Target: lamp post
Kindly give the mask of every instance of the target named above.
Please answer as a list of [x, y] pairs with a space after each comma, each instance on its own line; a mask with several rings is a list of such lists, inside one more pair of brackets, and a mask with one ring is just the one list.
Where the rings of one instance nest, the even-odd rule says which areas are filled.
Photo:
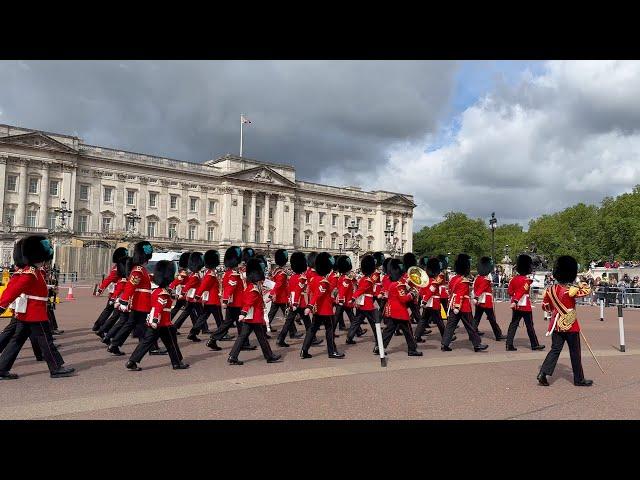
[[343, 244], [341, 242], [338, 244], [339, 248], [339, 252], [340, 256], [342, 254], [342, 250]]
[[391, 256], [395, 258], [397, 251], [397, 247], [398, 239], [395, 235], [395, 226], [392, 227], [391, 222], [387, 220], [386, 228], [384, 231], [386, 242], [387, 250]]
[[492, 212], [489, 222], [492, 234], [492, 260], [495, 264], [495, 232], [497, 221], [496, 217], [495, 216], [495, 212]]
[[267, 246], [267, 259], [270, 259], [270, 248], [271, 240], [269, 239], [268, 238], [266, 242]]
[[126, 223], [126, 231], [124, 239], [133, 239], [138, 237], [137, 227], [137, 223], [141, 220], [141, 216], [137, 215], [137, 209], [135, 206], [130, 212], [124, 215]]
[[[60, 219], [59, 225], [55, 225], [53, 232], [53, 248], [54, 252], [51, 264], [55, 266], [56, 265], [57, 245], [67, 243], [69, 239], [63, 234], [68, 234], [70, 229], [67, 226], [67, 221], [73, 212], [67, 208], [67, 202], [64, 198], [60, 203], [60, 207], [54, 209], [54, 213], [56, 214], [56, 219]], [[59, 233], [64, 236], [62, 242], [58, 237]]]
[[355, 221], [356, 220], [351, 220], [351, 224], [347, 228], [351, 237], [351, 247], [345, 249], [353, 252], [356, 258], [355, 262], [357, 266], [358, 262], [360, 248], [356, 241], [356, 235], [358, 231], [358, 226]]
[[60, 230], [66, 230], [67, 228], [66, 221], [67, 223], [67, 218], [71, 216], [72, 212], [71, 210], [67, 209], [67, 202], [64, 198], [60, 203], [60, 207], [53, 210], [57, 218], [60, 217]]

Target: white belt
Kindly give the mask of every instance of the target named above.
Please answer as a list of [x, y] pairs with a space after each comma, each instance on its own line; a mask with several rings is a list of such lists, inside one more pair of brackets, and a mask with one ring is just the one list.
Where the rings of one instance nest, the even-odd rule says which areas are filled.
[[163, 311], [167, 312], [171, 312], [172, 309], [170, 308], [163, 308]]
[[135, 289], [136, 292], [148, 293], [152, 293], [152, 290], [148, 289]]
[[369, 297], [373, 297], [375, 295], [371, 294], [363, 294], [363, 296]]
[[25, 297], [28, 299], [42, 301], [47, 301], [50, 299], [47, 297], [43, 297], [27, 295]]

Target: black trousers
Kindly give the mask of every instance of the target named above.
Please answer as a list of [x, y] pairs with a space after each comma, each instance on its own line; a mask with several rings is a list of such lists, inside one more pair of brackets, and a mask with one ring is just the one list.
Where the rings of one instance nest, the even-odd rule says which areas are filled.
[[374, 338], [375, 342], [377, 346], [377, 337], [375, 333], [375, 324], [377, 319], [378, 311], [375, 309], [371, 310], [367, 310], [357, 309], [354, 321], [351, 324], [347, 334], [347, 339], [351, 340], [355, 337], [360, 327], [364, 323], [365, 317], [368, 322], [371, 328]]
[[[105, 334], [111, 330], [119, 319], [122, 312], [114, 308], [111, 314], [103, 323], [97, 331], [100, 334]], [[115, 331], [114, 334], [115, 336]]]
[[229, 357], [235, 359], [237, 359], [242, 347], [247, 343], [249, 335], [253, 332], [255, 335], [262, 350], [263, 355], [265, 359], [269, 359], [273, 357], [273, 353], [266, 337], [266, 328], [264, 324], [260, 323], [253, 323], [241, 322], [241, 328], [238, 336], [230, 352]]
[[[16, 330], [18, 323], [15, 317], [11, 317], [9, 324], [0, 332], [0, 352], [1, 354], [9, 343]], [[30, 337], [30, 343], [31, 343], [35, 358], [39, 361], [43, 360], [42, 352], [38, 343], [33, 341]]]
[[299, 315], [301, 318], [307, 331], [309, 330], [311, 323], [309, 316], [304, 314], [304, 308], [297, 307], [296, 309], [290, 308], [286, 317], [285, 322], [283, 326], [278, 335], [277, 341], [280, 343], [284, 342], [288, 332], [291, 339], [297, 332], [294, 322], [295, 318]]
[[52, 304], [48, 304], [47, 309], [48, 317], [50, 324], [52, 330], [58, 330], [58, 326], [57, 319], [55, 313], [55, 308]]
[[421, 318], [420, 309], [417, 303], [413, 302], [409, 303], [409, 307], [411, 311], [411, 321], [414, 321], [412, 322], [418, 324]]
[[287, 304], [283, 303], [278, 303], [272, 302], [271, 305], [268, 315], [269, 325], [271, 326], [276, 315], [279, 308], [282, 312], [284, 318], [286, 315]]
[[115, 336], [111, 338], [111, 344], [119, 347], [122, 346], [128, 337], [132, 332], [136, 332], [138, 340], [142, 340], [146, 326], [146, 321], [148, 312], [134, 311], [129, 312], [128, 317]]
[[457, 314], [453, 313], [450, 315], [445, 328], [445, 333], [442, 340], [442, 345], [448, 347], [454, 334], [456, 327], [461, 320], [474, 347], [481, 344], [481, 338], [473, 325], [473, 319], [470, 312], [460, 312]]
[[474, 321], [473, 325], [478, 331], [478, 327], [483, 314], [486, 314], [488, 320], [490, 324], [496, 339], [502, 336], [502, 331], [496, 320], [495, 313], [493, 308], [487, 308], [477, 305], [475, 311], [474, 317]]
[[[225, 318], [221, 326], [212, 332], [210, 338], [217, 341], [221, 340], [228, 332], [230, 328], [234, 325], [236, 325], [238, 329], [238, 335], [240, 335], [242, 328], [242, 322], [237, 321], [241, 312], [241, 308], [237, 307], [227, 306]], [[248, 338], [245, 338], [244, 346], [248, 346], [249, 344]], [[266, 337], [266, 328], [265, 330], [265, 339]]]
[[205, 332], [208, 331], [207, 320], [210, 315], [213, 315], [217, 329], [221, 326], [223, 322], [222, 309], [221, 305], [214, 305], [204, 305], [201, 307], [202, 311], [195, 324], [190, 331], [190, 334], [198, 335], [201, 331]]
[[105, 307], [95, 322], [92, 328], [94, 332], [99, 330], [104, 323], [111, 315], [114, 309], [113, 302], [109, 298]]
[[539, 344], [533, 324], [532, 316], [532, 312], [513, 310], [512, 313], [512, 319], [508, 328], [506, 343], [507, 346], [513, 346], [514, 340], [520, 319], [523, 319], [525, 324], [532, 348], [538, 346]]
[[553, 375], [553, 373], [564, 345], [565, 340], [569, 347], [570, 358], [574, 377], [574, 382], [580, 382], [585, 379], [581, 361], [581, 345], [579, 332], [560, 332], [554, 331], [552, 334], [552, 343], [551, 348], [543, 363], [540, 372], [549, 375]]
[[173, 319], [178, 312], [179, 311], [187, 304], [186, 300], [182, 299], [178, 300], [176, 300], [175, 304], [172, 308], [171, 313], [171, 318], [173, 321]]
[[174, 325], [178, 330], [182, 325], [188, 316], [189, 318], [190, 316], [193, 326], [195, 326], [201, 313], [202, 313], [201, 304], [194, 302], [187, 302], [185, 308], [177, 319], [174, 323]]
[[34, 343], [38, 345], [51, 373], [60, 368], [64, 363], [60, 354], [54, 345], [49, 321], [33, 322], [26, 322], [18, 320], [15, 331], [6, 347], [0, 356], [0, 372], [9, 372], [13, 365], [23, 345], [28, 338]]
[[336, 304], [335, 315], [336, 321], [334, 326], [334, 330], [339, 326], [345, 330], [346, 326], [344, 320], [344, 312], [347, 316], [349, 318], [350, 326], [354, 324], [355, 320], [355, 316], [352, 308], [346, 307], [344, 305]]
[[139, 363], [150, 350], [157, 348], [157, 342], [159, 338], [162, 341], [166, 348], [172, 364], [174, 366], [178, 365], [182, 362], [183, 358], [177, 342], [176, 329], [174, 326], [153, 328], [147, 326], [143, 336], [130, 357], [130, 361]]
[[105, 337], [109, 339], [113, 339], [117, 335], [120, 330], [127, 322], [129, 318], [130, 312], [125, 312], [117, 311], [118, 315], [115, 320], [112, 326], [105, 332]]
[[387, 324], [382, 333], [384, 349], [386, 349], [397, 329], [399, 329], [404, 335], [409, 352], [416, 351], [417, 347], [417, 344], [413, 336], [409, 325], [410, 321], [404, 320], [399, 320], [391, 318], [387, 318]]
[[334, 324], [335, 320], [333, 315], [319, 315], [313, 314], [311, 321], [311, 326], [307, 329], [302, 348], [302, 352], [307, 353], [321, 325], [325, 326], [325, 332], [328, 354], [330, 355], [336, 352], [336, 349], [334, 337]]
[[432, 322], [436, 324], [438, 328], [442, 338], [444, 338], [445, 329], [445, 325], [442, 319], [440, 310], [425, 307], [423, 310], [422, 315], [415, 332], [415, 338], [420, 339], [424, 333], [428, 325]]

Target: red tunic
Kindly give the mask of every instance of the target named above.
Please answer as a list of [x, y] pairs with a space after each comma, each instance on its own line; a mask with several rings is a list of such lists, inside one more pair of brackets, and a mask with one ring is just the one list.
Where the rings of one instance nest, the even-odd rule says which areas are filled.
[[277, 304], [286, 304], [288, 299], [287, 276], [284, 269], [277, 267], [274, 272], [271, 279], [276, 283], [269, 293], [273, 298], [273, 302]]
[[443, 283], [444, 284], [440, 285], [439, 295], [441, 300], [443, 299], [446, 300], [449, 298], [449, 294], [447, 285]]
[[441, 286], [433, 282], [425, 287], [421, 288], [419, 292], [421, 301], [423, 307], [426, 308], [439, 311], [441, 306], [440, 299], [440, 293]]
[[171, 317], [172, 298], [170, 292], [167, 288], [155, 288], [151, 295], [152, 315], [154, 319], [159, 319], [158, 327], [167, 327], [172, 326]]
[[[555, 289], [556, 295], [562, 305], [571, 310], [575, 310], [575, 298], [589, 295], [591, 291], [588, 285], [581, 285], [578, 287], [573, 286], [569, 287], [557, 284], [546, 289], [543, 299], [542, 306], [543, 309], [551, 312], [551, 314], [547, 331], [551, 331], [558, 311], [554, 306], [551, 300], [551, 296], [549, 292], [551, 288]], [[567, 332], [575, 333], [580, 332], [580, 326], [577, 318], [576, 320]], [[559, 331], [557, 324], [554, 331]]]
[[338, 290], [337, 299], [339, 303], [344, 303], [348, 307], [350, 307], [352, 302], [354, 289], [354, 282], [348, 275], [344, 274], [339, 277], [338, 282]]
[[149, 312], [151, 309], [151, 283], [148, 271], [142, 266], [135, 266], [132, 271], [124, 288], [121, 297], [121, 303], [129, 303], [129, 310], [144, 312]]
[[26, 267], [15, 272], [8, 283], [0, 298], [0, 307], [7, 309], [9, 305], [17, 298], [23, 294], [27, 296], [26, 312], [22, 313], [14, 312], [14, 316], [18, 320], [26, 322], [39, 322], [48, 321], [47, 305], [48, 299], [48, 289], [44, 273], [41, 270], [34, 267]]
[[293, 308], [305, 308], [307, 305], [307, 299], [308, 297], [306, 292], [307, 288], [307, 280], [305, 274], [294, 274], [290, 277], [288, 286], [289, 294], [289, 305]]
[[340, 275], [336, 272], [335, 271], [331, 271], [327, 277], [329, 281], [331, 288], [331, 295], [334, 300], [337, 296], [338, 283]]
[[390, 275], [384, 275], [382, 276], [381, 281], [381, 293], [386, 294], [384, 295], [388, 294], [388, 290], [391, 283], [392, 283], [389, 276]]
[[385, 317], [391, 318], [396, 320], [409, 321], [410, 317], [408, 310], [409, 305], [413, 300], [413, 299], [406, 284], [401, 281], [389, 283], [388, 298], [384, 308]]
[[188, 302], [192, 303], [196, 302], [195, 296], [201, 281], [200, 274], [197, 272], [192, 272], [187, 279], [184, 285], [183, 290], [185, 297]]
[[523, 275], [517, 275], [510, 280], [508, 287], [508, 293], [511, 297], [511, 302], [516, 304], [515, 310], [532, 312], [529, 294], [530, 285], [534, 281]]
[[255, 324], [265, 324], [264, 313], [265, 306], [260, 284], [256, 284], [248, 282], [247, 286], [242, 297], [243, 299], [242, 310], [241, 314], [245, 316], [244, 322]]
[[489, 280], [488, 276], [477, 276], [474, 281], [473, 286], [473, 291], [474, 295], [477, 300], [477, 305], [484, 308], [489, 309], [493, 308], [492, 282]]
[[223, 292], [222, 301], [232, 307], [242, 308], [243, 304], [242, 302], [243, 286], [243, 282], [241, 278], [241, 274], [238, 270], [230, 268], [226, 268], [223, 278]]
[[175, 292], [178, 299], [184, 299], [184, 285], [188, 277], [188, 271], [184, 269], [181, 269], [175, 279], [170, 283], [169, 288]]
[[331, 283], [328, 278], [322, 277], [318, 275], [316, 279], [316, 288], [310, 299], [309, 305], [317, 315], [328, 316], [333, 315], [333, 299], [331, 295], [332, 288], [331, 287]]
[[114, 290], [110, 295], [110, 299], [113, 300], [117, 299], [122, 293], [127, 283], [127, 279], [125, 278], [121, 278], [117, 283]]
[[308, 268], [306, 273], [307, 285], [307, 303], [312, 298], [317, 287], [317, 282], [320, 277], [314, 269]]
[[206, 292], [208, 298], [205, 300], [203, 299], [203, 303], [207, 305], [220, 305], [220, 283], [217, 277], [215, 269], [207, 269], [198, 287], [197, 287], [195, 295], [199, 298], [203, 298], [203, 294]]
[[117, 268], [116, 264], [113, 264], [109, 274], [103, 280], [100, 284], [98, 288], [100, 292], [104, 291], [111, 283], [116, 283], [121, 278], [118, 274]]
[[364, 276], [359, 280], [357, 289], [353, 295], [356, 300], [356, 308], [367, 311], [375, 309], [373, 293], [374, 286], [375, 282], [368, 276]]
[[449, 289], [451, 293], [452, 309], [457, 308], [462, 312], [471, 312], [470, 293], [470, 282], [467, 278], [460, 275], [454, 275], [449, 282]]

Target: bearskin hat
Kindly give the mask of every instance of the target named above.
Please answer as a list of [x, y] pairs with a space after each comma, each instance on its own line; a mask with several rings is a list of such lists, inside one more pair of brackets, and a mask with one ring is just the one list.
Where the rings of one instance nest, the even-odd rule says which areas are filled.
[[242, 249], [237, 246], [231, 246], [225, 251], [224, 260], [224, 266], [227, 268], [233, 268], [237, 267], [240, 263], [242, 255]]
[[151, 244], [147, 241], [142, 241], [135, 244], [133, 253], [132, 257], [134, 265], [142, 265], [146, 263], [151, 259], [153, 252], [153, 248]]
[[318, 254], [317, 252], [311, 252], [307, 255], [306, 259], [308, 267], [311, 268], [315, 269], [315, 264], [316, 258]]
[[315, 270], [320, 276], [325, 276], [331, 272], [333, 266], [332, 262], [332, 258], [330, 254], [326, 252], [320, 252], [315, 258]]
[[408, 253], [405, 253], [402, 260], [402, 264], [407, 271], [410, 267], [417, 266], [417, 259], [415, 254], [411, 252], [406, 252]]
[[28, 263], [22, 254], [22, 246], [23, 242], [21, 238], [15, 243], [13, 253], [13, 259], [14, 265], [18, 268], [23, 268], [29, 265]]
[[263, 267], [264, 272], [266, 272], [268, 268], [268, 263], [265, 256], [261, 254], [254, 256], [254, 258], [255, 258], [260, 262]]
[[389, 260], [391, 261], [387, 265], [387, 273], [391, 281], [394, 282], [399, 281], [405, 271], [403, 263], [398, 259], [394, 259]]
[[307, 269], [307, 262], [306, 257], [303, 252], [296, 251], [291, 255], [290, 262], [291, 268], [293, 272], [299, 274], [304, 273]]
[[205, 252], [204, 257], [204, 264], [206, 268], [210, 269], [214, 269], [219, 266], [220, 262], [220, 257], [218, 251], [214, 249], [210, 249]]
[[176, 271], [175, 263], [171, 261], [165, 260], [161, 260], [156, 263], [153, 274], [153, 280], [156, 285], [161, 288], [167, 287], [175, 277]]
[[460, 253], [456, 258], [454, 264], [454, 269], [457, 274], [464, 275], [469, 275], [471, 268], [471, 260], [470, 256], [464, 253]]
[[377, 268], [381, 267], [385, 259], [385, 256], [383, 252], [377, 251], [379, 252], [375, 252], [372, 254], [376, 262], [376, 266]]
[[43, 262], [53, 259], [53, 248], [50, 242], [46, 237], [39, 235], [32, 235], [34, 236], [29, 236], [22, 239], [21, 254], [25, 262], [29, 265], [35, 265], [36, 263]]
[[256, 283], [265, 279], [265, 272], [263, 268], [263, 263], [257, 258], [253, 257], [248, 259], [246, 266], [246, 275], [247, 281], [252, 283]]
[[118, 275], [120, 278], [124, 278], [128, 277], [127, 268], [127, 262], [130, 261], [131, 257], [127, 256], [125, 256], [121, 258], [116, 262], [116, 267]]
[[[370, 275], [375, 272], [376, 268], [375, 258], [371, 255], [365, 255], [360, 262], [361, 270], [364, 275]], [[390, 265], [387, 265], [387, 269], [388, 267]]]
[[180, 268], [185, 269], [189, 268], [188, 267], [188, 262], [190, 254], [189, 250], [188, 252], [183, 252], [180, 257], [178, 263]]
[[132, 256], [128, 256], [125, 261], [125, 277], [127, 277], [128, 278], [132, 271], [135, 266]]
[[338, 256], [336, 255], [331, 255], [332, 263], [332, 269], [334, 272], [338, 272], [339, 271], [338, 262]]
[[424, 269], [427, 273], [430, 278], [434, 278], [440, 274], [442, 270], [440, 259], [433, 257], [427, 260]]
[[278, 266], [283, 267], [285, 266], [288, 260], [288, 251], [285, 249], [278, 249], [274, 254], [274, 256], [275, 262]]
[[116, 248], [112, 256], [112, 262], [114, 263], [118, 263], [120, 259], [124, 258], [128, 256], [128, 252], [127, 248], [123, 247], [118, 247], [120, 248]]
[[429, 258], [427, 255], [423, 255], [425, 256], [421, 256], [418, 261], [418, 266], [423, 269], [426, 269], [426, 264]]
[[200, 252], [192, 252], [189, 257], [188, 268], [191, 272], [197, 273], [203, 268], [204, 264], [204, 255]]
[[391, 259], [391, 257], [389, 257], [385, 259], [382, 264], [382, 269], [385, 274], [387, 274], [387, 268], [388, 264]]
[[492, 272], [494, 266], [491, 258], [486, 256], [484, 256], [480, 258], [480, 259], [477, 266], [478, 275], [485, 276]]
[[516, 270], [522, 275], [529, 275], [532, 271], [532, 258], [526, 254], [522, 254], [517, 257], [516, 264]]
[[352, 269], [352, 263], [350, 257], [346, 255], [340, 255], [338, 258], [336, 263], [338, 268], [339, 273], [344, 274], [349, 273]]
[[553, 271], [553, 276], [558, 282], [563, 283], [569, 283], [575, 281], [578, 273], [578, 264], [576, 259], [570, 256], [564, 255], [557, 258]]
[[245, 247], [242, 251], [241, 258], [242, 262], [246, 263], [249, 259], [255, 257], [255, 251], [253, 248], [249, 247]]

